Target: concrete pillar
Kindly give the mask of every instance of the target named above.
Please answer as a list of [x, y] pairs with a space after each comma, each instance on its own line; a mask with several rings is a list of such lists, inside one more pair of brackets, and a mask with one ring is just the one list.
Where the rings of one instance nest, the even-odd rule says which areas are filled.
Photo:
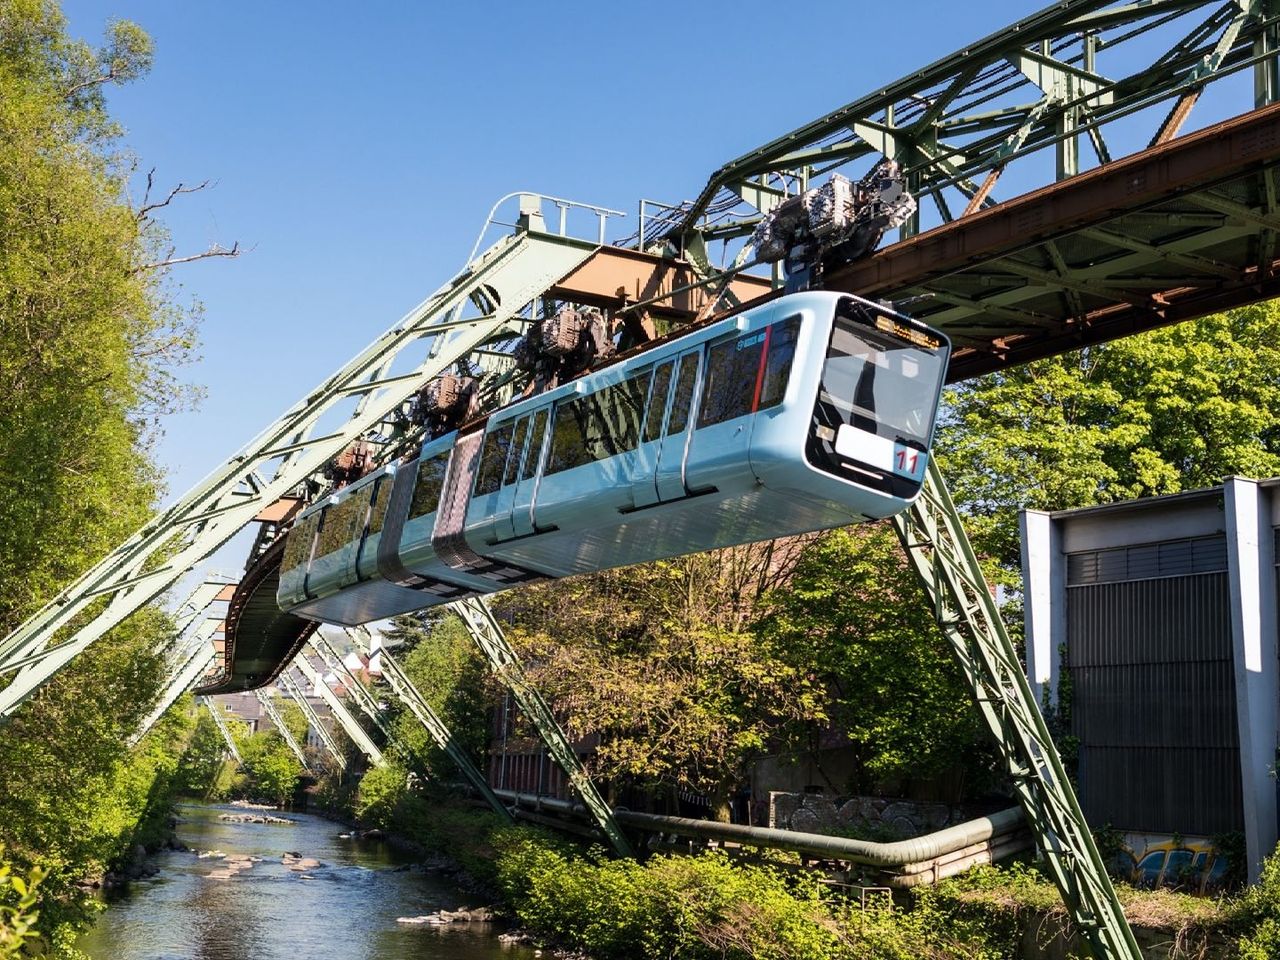
[[1061, 533], [1049, 513], [1024, 509], [1020, 515], [1026, 656], [1028, 678], [1038, 706], [1057, 706], [1061, 657], [1060, 650], [1066, 641], [1065, 559], [1061, 553]]
[[1280, 695], [1280, 670], [1277, 665], [1276, 597], [1272, 525], [1265, 493], [1256, 481], [1233, 477], [1224, 482], [1224, 509], [1227, 539], [1235, 684], [1248, 875], [1250, 883], [1257, 881], [1262, 859], [1272, 853], [1277, 843], [1277, 785], [1272, 773], [1276, 758], [1277, 700]]

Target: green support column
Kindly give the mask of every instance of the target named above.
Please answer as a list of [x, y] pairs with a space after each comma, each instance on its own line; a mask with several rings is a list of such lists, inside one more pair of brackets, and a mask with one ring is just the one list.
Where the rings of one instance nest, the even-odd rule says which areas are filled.
[[[447, 727], [390, 653], [384, 649], [378, 649], [383, 677], [387, 680], [395, 694], [422, 725], [435, 742], [453, 762], [463, 776], [503, 819], [510, 822], [512, 818], [509, 810], [493, 791], [483, 773], [478, 769]], [[364, 627], [347, 630], [348, 634], [364, 653], [371, 654], [372, 650], [368, 642], [369, 634]]]
[[305, 772], [311, 772], [302, 749], [292, 732], [284, 722], [265, 690], [261, 688], [255, 691], [256, 697], [264, 713], [276, 728], [282, 738]]
[[224, 717], [208, 698], [201, 698], [201, 701], [210, 714], [217, 728], [222, 736], [229, 755], [237, 765], [243, 766], [243, 762]]
[[307, 700], [304, 691], [299, 687], [294, 679], [283, 672], [277, 680], [277, 687], [297, 703], [307, 718], [310, 729], [314, 731], [326, 750], [341, 770], [346, 771], [346, 758], [329, 728], [325, 727], [324, 723]]
[[1098, 960], [1141, 960], [1142, 956], [1104, 866], [993, 597], [937, 465], [931, 461], [923, 493], [909, 509], [894, 519], [896, 530], [934, 608], [939, 623], [977, 699], [981, 714], [996, 740], [1050, 874], [1060, 890], [1072, 920]]
[[635, 856], [630, 845], [614, 817], [613, 812], [595, 788], [549, 706], [525, 676], [520, 661], [482, 597], [472, 597], [449, 605], [462, 619], [469, 631], [488, 659], [493, 671], [511, 691], [522, 710], [534, 725], [553, 758], [561, 767], [581, 799], [618, 854], [625, 857]]

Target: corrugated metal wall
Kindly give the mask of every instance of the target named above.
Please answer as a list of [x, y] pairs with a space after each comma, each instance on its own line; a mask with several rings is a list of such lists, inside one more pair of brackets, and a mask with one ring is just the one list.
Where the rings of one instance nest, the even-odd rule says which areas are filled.
[[1079, 742], [1079, 795], [1088, 821], [1127, 830], [1208, 836], [1243, 828], [1225, 539], [1219, 536], [1069, 556], [1068, 562], [1067, 617], [1067, 660], [1073, 688], [1071, 727]]

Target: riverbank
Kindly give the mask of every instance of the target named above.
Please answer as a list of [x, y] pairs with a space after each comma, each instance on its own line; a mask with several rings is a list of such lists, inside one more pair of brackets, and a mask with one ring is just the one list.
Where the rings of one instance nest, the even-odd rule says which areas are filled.
[[[655, 956], [701, 960], [777, 956], [805, 960], [1057, 960], [1085, 956], [1079, 943], [1069, 936], [1060, 899], [1053, 886], [1028, 867], [983, 868], [933, 887], [919, 888], [897, 903], [873, 897], [869, 904], [842, 898], [783, 855], [745, 863], [717, 850], [682, 856], [653, 855], [644, 864], [613, 860], [605, 854], [534, 827], [505, 824], [490, 813], [441, 797], [407, 793], [366, 810], [366, 820], [419, 854], [449, 858], [487, 896], [491, 896], [542, 945], [584, 952], [598, 960], [640, 960]], [[1196, 898], [1164, 891], [1121, 890], [1146, 960], [1276, 960], [1280, 925], [1280, 862], [1271, 862], [1265, 882], [1244, 897], [1228, 900]]]

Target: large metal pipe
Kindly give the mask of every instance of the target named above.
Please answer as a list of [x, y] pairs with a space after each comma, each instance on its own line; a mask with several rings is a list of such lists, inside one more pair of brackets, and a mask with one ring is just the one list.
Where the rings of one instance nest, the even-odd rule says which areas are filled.
[[[776, 829], [642, 813], [621, 809], [614, 811], [618, 823], [647, 830], [786, 850], [811, 856], [849, 861], [883, 868], [900, 868], [907, 865], [923, 864], [1025, 827], [1025, 817], [1019, 806], [916, 838], [886, 843]], [[586, 814], [585, 808], [572, 802], [500, 790], [497, 795], [519, 806], [558, 812], [575, 816]]]

